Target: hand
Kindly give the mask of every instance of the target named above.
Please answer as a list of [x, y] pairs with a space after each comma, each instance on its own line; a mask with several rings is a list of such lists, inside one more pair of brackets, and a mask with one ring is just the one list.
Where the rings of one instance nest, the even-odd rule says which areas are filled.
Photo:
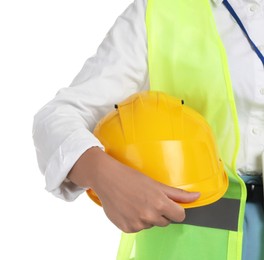
[[177, 202], [181, 202], [186, 203], [195, 201], [199, 197], [199, 193], [192, 193], [170, 187], [158, 182], [131, 168], [119, 162], [102, 151], [98, 148], [90, 148], [79, 160], [83, 161], [82, 166], [77, 162], [68, 177], [75, 183], [81, 186], [75, 178], [73, 172], [78, 168], [80, 174], [80, 168], [85, 168], [84, 165], [88, 166], [89, 170], [86, 169], [83, 180], [88, 179], [86, 185], [90, 187], [96, 192], [100, 199], [104, 210], [107, 216], [118, 228], [127, 233], [135, 232], [155, 226], [166, 226], [172, 222], [182, 222], [185, 217], [185, 213], [184, 208], [180, 206]]

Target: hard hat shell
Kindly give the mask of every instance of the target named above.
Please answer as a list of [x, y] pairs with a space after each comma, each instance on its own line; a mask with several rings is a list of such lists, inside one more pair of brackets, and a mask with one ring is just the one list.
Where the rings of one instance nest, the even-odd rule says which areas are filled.
[[[106, 153], [123, 163], [164, 184], [192, 192], [201, 192], [200, 199], [190, 203], [179, 203], [185, 208], [191, 208], [211, 204], [223, 196], [228, 186], [228, 178], [222, 162], [219, 158], [216, 146], [212, 132], [206, 120], [198, 113], [189, 107], [183, 104], [182, 100], [173, 97], [161, 92], [149, 91], [145, 91], [133, 95], [118, 105], [115, 110], [106, 115], [95, 127], [94, 133], [104, 146]], [[95, 192], [90, 189], [86, 192], [97, 204], [102, 205]]]

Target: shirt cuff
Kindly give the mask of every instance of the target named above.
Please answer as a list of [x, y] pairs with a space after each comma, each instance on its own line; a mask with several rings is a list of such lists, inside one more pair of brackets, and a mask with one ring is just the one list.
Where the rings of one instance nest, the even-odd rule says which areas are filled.
[[50, 192], [57, 197], [67, 201], [72, 201], [76, 199], [79, 195], [86, 190], [74, 184], [67, 179], [67, 175], [75, 163], [84, 152], [88, 149], [95, 146], [104, 149], [103, 145], [100, 142], [93, 134], [86, 129], [79, 129], [72, 133], [62, 144], [56, 151], [51, 158], [48, 164], [45, 172], [46, 186], [46, 190]]

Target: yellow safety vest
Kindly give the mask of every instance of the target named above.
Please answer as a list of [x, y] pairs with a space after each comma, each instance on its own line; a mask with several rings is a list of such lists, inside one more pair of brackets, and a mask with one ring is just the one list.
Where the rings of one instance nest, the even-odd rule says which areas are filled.
[[240, 260], [242, 256], [242, 244], [243, 224], [246, 196], [246, 190], [243, 182], [236, 173], [236, 160], [240, 141], [238, 120], [225, 50], [218, 33], [210, 5], [209, 0], [148, 0], [146, 19], [148, 50], [150, 89], [164, 92], [184, 100], [185, 104], [193, 108], [205, 117], [213, 130], [219, 149], [220, 155], [226, 166], [230, 182], [228, 190], [221, 200], [211, 205], [186, 211], [187, 219], [183, 224], [171, 224], [166, 227], [155, 227], [132, 234], [122, 234], [117, 260], [124, 260], [132, 259], [139, 260]]

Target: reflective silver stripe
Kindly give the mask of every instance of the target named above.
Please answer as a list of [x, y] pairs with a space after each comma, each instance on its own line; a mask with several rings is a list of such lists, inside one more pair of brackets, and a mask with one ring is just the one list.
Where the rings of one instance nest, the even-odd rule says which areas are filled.
[[238, 220], [240, 204], [240, 200], [223, 198], [212, 204], [205, 206], [194, 208], [186, 209], [186, 219], [180, 224], [188, 224], [197, 226], [201, 226], [222, 229], [234, 231], [237, 231], [238, 227]]

